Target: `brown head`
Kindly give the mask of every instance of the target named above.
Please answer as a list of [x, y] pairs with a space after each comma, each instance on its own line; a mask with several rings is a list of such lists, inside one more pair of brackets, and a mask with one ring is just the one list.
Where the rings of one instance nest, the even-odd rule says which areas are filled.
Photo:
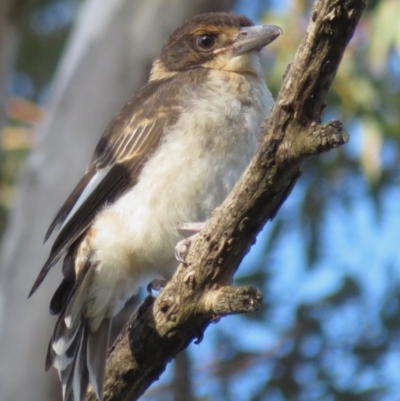
[[178, 72], [198, 68], [216, 69], [237, 72], [252, 72], [252, 58], [264, 47], [273, 41], [283, 32], [277, 26], [263, 25], [255, 26], [247, 17], [225, 13], [207, 13], [192, 17], [170, 35], [166, 44], [163, 48], [160, 56], [153, 65], [151, 80], [173, 75]]

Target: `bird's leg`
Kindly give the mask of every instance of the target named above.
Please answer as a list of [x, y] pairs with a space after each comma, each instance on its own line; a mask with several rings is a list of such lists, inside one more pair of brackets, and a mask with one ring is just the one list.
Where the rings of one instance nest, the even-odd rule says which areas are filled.
[[159, 279], [153, 279], [147, 286], [147, 291], [148, 295], [152, 296], [152, 291], [157, 291], [157, 292], [164, 288], [167, 283], [167, 280]]
[[206, 222], [190, 222], [181, 224], [178, 228], [181, 230], [194, 232], [195, 234], [178, 242], [175, 248], [175, 258], [181, 263], [186, 264], [185, 259], [189, 251], [190, 246], [193, 241], [198, 235], [198, 234], [204, 226]]
[[179, 230], [195, 232], [196, 233], [200, 232], [203, 227], [205, 226], [205, 222], [189, 222], [185, 223], [182, 223], [178, 228]]

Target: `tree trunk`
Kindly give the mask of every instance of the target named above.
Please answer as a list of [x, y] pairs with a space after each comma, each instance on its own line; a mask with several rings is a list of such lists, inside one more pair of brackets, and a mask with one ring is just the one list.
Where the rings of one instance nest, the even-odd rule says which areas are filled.
[[193, 393], [191, 377], [190, 361], [190, 357], [188, 351], [184, 350], [177, 356], [174, 362], [174, 377], [172, 386], [173, 394], [173, 401], [195, 401], [195, 397]]
[[0, 288], [1, 292], [0, 373], [0, 399], [8, 401], [56, 401], [62, 392], [55, 372], [44, 373], [44, 363], [47, 347], [55, 321], [47, 312], [50, 298], [61, 278], [60, 269], [54, 269], [44, 284], [31, 300], [27, 301], [27, 294], [49, 251], [49, 245], [42, 246], [43, 236], [53, 216], [82, 174], [97, 141], [108, 123], [125, 100], [146, 80], [151, 63], [159, 51], [168, 34], [190, 16], [207, 11], [227, 10], [231, 4], [230, 0], [219, 1], [205, 0], [136, 0], [89, 0], [83, 4], [77, 23], [63, 56], [55, 77], [47, 115], [37, 131], [38, 146], [31, 154], [19, 186], [19, 193], [4, 238], [1, 254]]

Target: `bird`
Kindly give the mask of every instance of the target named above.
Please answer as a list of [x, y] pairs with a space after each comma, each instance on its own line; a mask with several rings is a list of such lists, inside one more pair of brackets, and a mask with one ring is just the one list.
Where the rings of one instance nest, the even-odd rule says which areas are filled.
[[222, 203], [248, 165], [257, 148], [261, 133], [261, 126], [273, 107], [274, 101], [265, 81], [260, 55], [261, 50], [283, 33], [279, 27], [271, 25], [255, 25], [248, 17], [227, 13], [205, 13], [193, 17], [172, 32], [152, 65], [148, 82], [130, 98], [106, 128], [97, 145], [84, 175], [56, 215], [45, 236], [45, 242], [56, 228], [60, 227], [48, 257], [30, 292], [29, 297], [38, 289], [50, 269], [62, 258], [63, 279], [50, 301], [50, 312], [58, 317], [49, 345], [46, 360], [46, 370], [53, 366], [58, 371], [62, 386], [62, 393], [64, 401], [82, 401], [90, 383], [98, 401], [103, 400], [103, 384], [111, 323], [113, 318], [146, 280], [169, 279], [182, 258], [176, 256], [176, 245], [185, 240], [186, 230], [196, 231], [210, 216], [213, 209]]

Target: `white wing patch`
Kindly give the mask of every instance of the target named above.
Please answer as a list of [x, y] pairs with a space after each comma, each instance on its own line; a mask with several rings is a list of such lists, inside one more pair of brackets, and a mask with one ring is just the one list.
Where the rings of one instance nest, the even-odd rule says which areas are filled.
[[109, 167], [98, 171], [89, 182], [78, 199], [65, 220], [62, 225], [60, 229], [61, 230], [76, 212], [80, 207], [87, 199], [93, 191], [97, 188], [100, 183], [111, 169], [111, 167]]

